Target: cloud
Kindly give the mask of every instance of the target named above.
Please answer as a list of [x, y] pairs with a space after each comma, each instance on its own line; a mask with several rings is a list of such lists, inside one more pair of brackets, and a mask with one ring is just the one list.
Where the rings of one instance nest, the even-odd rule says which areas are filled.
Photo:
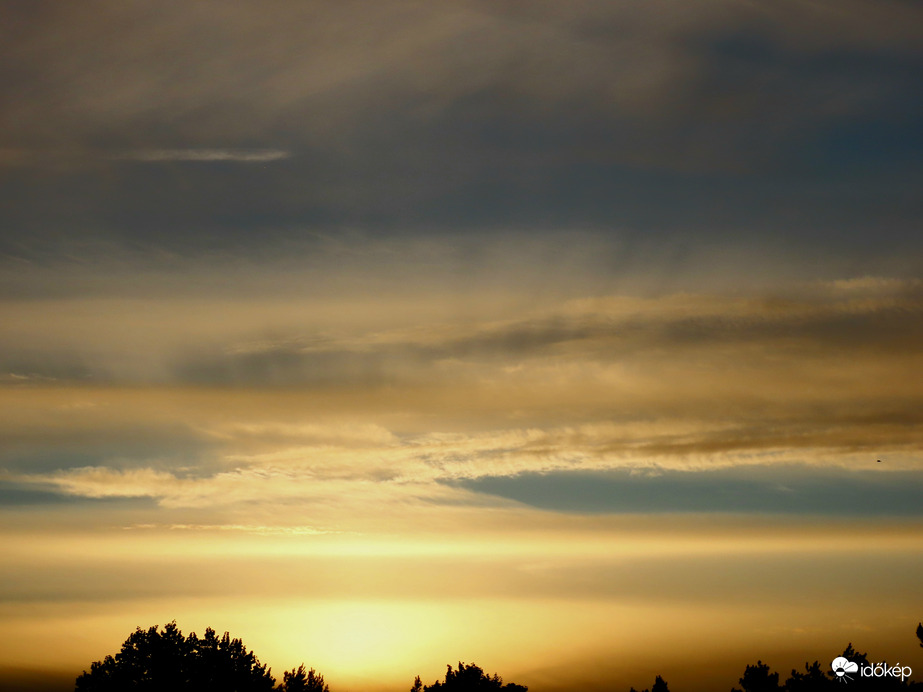
[[[431, 306], [386, 296], [322, 312], [301, 303], [145, 301], [71, 301], [66, 305], [25, 302], [20, 312], [5, 306], [7, 353], [31, 353], [26, 370], [9, 361], [6, 370], [59, 378], [9, 381], [0, 402], [0, 466], [75, 495], [90, 497], [152, 497], [169, 506], [191, 506], [348, 495], [415, 502], [434, 493], [443, 501], [470, 502], [439, 482], [538, 473], [601, 470], [699, 470], [767, 464], [801, 464], [855, 468], [886, 454], [889, 471], [906, 469], [919, 445], [920, 393], [909, 373], [919, 368], [920, 283], [915, 280], [869, 277], [785, 285], [748, 294], [686, 293], [646, 296], [614, 295], [531, 303], [528, 308], [450, 318], [440, 298]], [[62, 362], [85, 363], [94, 381], [68, 377]], [[52, 343], [72, 354], [66, 358], [40, 354]], [[408, 314], [390, 325], [390, 299]], [[253, 329], [267, 315], [273, 316], [274, 329]], [[121, 475], [146, 468], [150, 476]]]
[[[546, 305], [511, 319], [433, 323], [411, 327], [304, 336], [296, 335], [232, 344], [222, 349], [184, 355], [174, 367], [177, 380], [202, 384], [293, 386], [331, 386], [363, 383], [372, 386], [466, 377], [486, 381], [522, 382], [558, 368], [561, 373], [605, 373], [624, 378], [625, 365], [634, 364], [634, 375], [643, 377], [650, 367], [683, 368], [682, 359], [692, 353], [701, 364], [722, 362], [726, 371], [737, 368], [758, 379], [780, 369], [814, 368], [818, 360], [833, 361], [847, 356], [874, 359], [885, 355], [913, 359], [920, 336], [917, 317], [923, 310], [920, 288], [916, 282], [867, 278], [851, 281], [844, 292], [842, 282], [808, 284], [746, 297], [715, 294], [680, 294], [646, 298], [604, 296]], [[718, 387], [722, 374], [708, 373]]]
[[343, 526], [368, 527], [369, 518], [383, 528], [383, 512], [393, 512], [395, 523], [403, 520], [404, 509], [416, 514], [435, 505], [502, 506], [511, 503], [476, 496], [471, 492], [430, 483], [410, 482], [394, 482], [375, 478], [374, 471], [352, 469], [352, 477], [337, 477], [319, 465], [316, 470], [303, 464], [299, 468], [279, 464], [239, 468], [207, 476], [192, 477], [142, 468], [122, 471], [103, 467], [88, 467], [47, 474], [4, 474], [3, 481], [55, 490], [64, 495], [95, 499], [116, 498], [151, 498], [166, 510], [213, 509], [233, 511], [249, 508], [258, 514], [269, 510], [277, 522], [282, 508], [293, 518], [299, 516], [310, 520], [317, 532], [339, 531]]
[[[917, 180], [919, 104], [914, 99], [920, 9], [906, 3], [794, 2], [771, 8], [714, 0], [683, 11], [665, 3], [581, 2], [502, 8], [476, 1], [440, 5], [394, 0], [361, 10], [367, 21], [355, 22], [356, 6], [276, 1], [268, 15], [260, 3], [206, 3], [197, 11], [170, 1], [157, 12], [113, 2], [22, 10], [1, 42], [10, 97], [4, 104], [0, 160], [19, 166], [26, 156], [42, 171], [19, 171], [3, 197], [7, 234], [33, 247], [71, 237], [62, 227], [80, 226], [87, 236], [153, 244], [181, 252], [233, 246], [243, 256], [256, 245], [252, 225], [291, 241], [308, 229], [337, 233], [346, 228], [423, 233], [517, 227], [624, 229], [640, 240], [650, 233], [724, 241], [773, 233], [797, 244], [836, 241], [839, 252], [852, 255], [873, 227], [878, 238], [907, 246], [920, 210], [909, 190]], [[258, 172], [266, 178], [254, 185], [252, 166], [184, 166], [182, 171], [158, 166], [126, 166], [118, 160], [258, 162], [289, 151], [304, 154]], [[77, 152], [66, 166], [22, 152]]]
[[208, 435], [237, 442], [247, 439], [310, 443], [321, 445], [336, 445], [346, 447], [387, 447], [398, 442], [398, 438], [392, 432], [380, 425], [374, 424], [350, 424], [332, 421], [327, 421], [322, 423], [302, 423], [298, 424], [279, 422], [241, 422], [228, 424], [216, 429], [204, 430]]
[[[367, 431], [333, 423], [330, 434], [283, 424], [232, 425], [223, 429], [224, 452], [213, 450], [197, 464], [154, 469], [140, 461], [123, 469], [100, 466], [66, 469], [40, 473], [6, 473], [4, 481], [86, 498], [141, 497], [154, 499], [164, 508], [222, 508], [239, 507], [292, 508], [320, 526], [378, 513], [432, 506], [503, 506], [502, 497], [539, 505], [555, 494], [553, 488], [571, 488], [558, 503], [563, 507], [618, 511], [648, 511], [735, 510], [771, 506], [776, 511], [844, 512], [864, 492], [873, 505], [856, 506], [854, 511], [897, 512], [907, 507], [901, 494], [913, 476], [916, 437], [911, 428], [850, 422], [786, 421], [784, 432], [775, 429], [780, 423], [709, 422], [668, 418], [658, 421], [602, 422], [571, 427], [493, 429], [485, 432], [432, 432], [420, 435], [396, 435], [381, 429]], [[597, 499], [606, 483], [612, 484], [612, 505], [586, 504], [588, 494]], [[743, 492], [759, 499], [750, 504], [714, 502], [714, 498], [738, 498]], [[887, 457], [887, 466], [871, 464], [874, 456]], [[809, 494], [788, 495], [790, 487], [806, 489]], [[684, 493], [696, 496], [694, 501], [683, 500]]]
[[680, 471], [659, 472], [654, 476], [619, 471], [560, 471], [541, 474], [529, 473], [511, 477], [489, 477], [456, 481], [461, 487], [513, 499], [539, 508], [578, 513], [613, 513], [710, 512], [909, 516], [922, 514], [918, 499], [922, 488], [919, 474], [911, 470], [883, 476], [867, 464], [865, 470], [819, 469], [796, 465], [757, 465], [695, 473]]
[[215, 532], [227, 532], [260, 535], [297, 536], [308, 536], [329, 534], [331, 531], [309, 526], [250, 525], [234, 524], [171, 524], [163, 526], [155, 524], [136, 524], [130, 526], [126, 526], [124, 530], [154, 531], [164, 528], [170, 531]]
[[7, 477], [14, 482], [45, 482], [53, 484], [66, 494], [77, 495], [90, 498], [123, 497], [148, 497], [163, 494], [167, 488], [172, 487], [178, 482], [172, 474], [147, 468], [120, 470], [102, 467], [88, 467], [59, 472], [48, 477], [23, 475]]
[[171, 161], [200, 162], [224, 162], [265, 163], [289, 158], [291, 153], [279, 150], [232, 150], [210, 149], [162, 149], [160, 150], [144, 150], [124, 153], [113, 157], [117, 160], [127, 160], [143, 162], [167, 162]]

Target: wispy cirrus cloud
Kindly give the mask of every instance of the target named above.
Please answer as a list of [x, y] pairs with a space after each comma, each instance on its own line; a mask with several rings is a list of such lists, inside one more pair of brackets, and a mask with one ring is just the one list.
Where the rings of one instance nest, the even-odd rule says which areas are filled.
[[274, 149], [257, 149], [253, 150], [239, 149], [151, 149], [124, 152], [113, 157], [116, 160], [122, 160], [154, 163], [175, 161], [180, 162], [226, 162], [249, 163], [266, 163], [286, 159], [292, 156], [291, 152]]

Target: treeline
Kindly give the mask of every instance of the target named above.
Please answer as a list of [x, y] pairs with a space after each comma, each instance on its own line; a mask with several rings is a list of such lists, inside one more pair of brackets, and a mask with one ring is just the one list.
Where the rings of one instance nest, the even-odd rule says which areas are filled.
[[160, 630], [155, 626], [143, 631], [140, 627], [128, 637], [117, 654], [92, 663], [89, 671], [84, 671], [76, 680], [76, 692], [120, 692], [124, 690], [140, 690], [180, 692], [200, 692], [221, 691], [251, 692], [294, 691], [330, 692], [322, 676], [312, 669], [306, 671], [303, 666], [284, 673], [281, 685], [277, 688], [275, 679], [265, 665], [260, 663], [256, 655], [245, 647], [240, 639], [231, 639], [227, 632], [220, 638], [212, 628], [206, 629], [204, 637], [199, 638], [194, 632], [184, 638], [175, 621]]
[[[231, 639], [228, 633], [220, 637], [209, 627], [201, 639], [194, 632], [184, 637], [174, 621], [160, 629], [155, 626], [145, 630], [139, 628], [126, 639], [118, 653], [95, 662], [76, 679], [76, 692], [119, 692], [135, 690], [182, 692], [330, 692], [322, 674], [303, 665], [285, 672], [279, 685], [265, 665], [237, 639]], [[730, 692], [831, 692], [844, 683], [860, 682], [853, 688], [859, 692], [923, 692], [923, 683], [910, 682], [910, 667], [882, 661], [870, 661], [867, 654], [858, 652], [850, 645], [831, 664], [805, 663], [804, 671], [793, 670], [786, 680], [780, 682], [780, 675], [760, 660], [754, 665], [747, 665], [737, 687], [732, 687]], [[488, 675], [478, 665], [459, 662], [457, 670], [448, 665], [444, 680], [425, 686], [418, 675], [409, 692], [527, 692], [527, 686], [504, 682], [498, 674]], [[642, 692], [669, 692], [668, 683], [658, 675], [652, 687]], [[917, 627], [916, 634], [923, 648], [923, 622]]]
[[[156, 625], [146, 630], [139, 628], [126, 639], [119, 652], [92, 663], [89, 671], [84, 671], [76, 680], [76, 692], [124, 692], [134, 690], [173, 692], [329, 692], [329, 687], [321, 674], [302, 665], [284, 673], [279, 685], [269, 670], [239, 639], [232, 639], [227, 632], [219, 638], [212, 628], [206, 629], [204, 637], [200, 638], [193, 632], [184, 638], [175, 621], [159, 629]], [[500, 676], [487, 674], [477, 665], [460, 663], [456, 670], [449, 666], [444, 680], [425, 686], [417, 675], [411, 692], [460, 692], [466, 690], [516, 692], [527, 692], [527, 687], [511, 683], [505, 684]]]
[[[882, 660], [871, 661], [866, 653], [860, 653], [849, 643], [841, 655], [825, 665], [816, 660], [812, 663], [805, 662], [803, 671], [792, 669], [791, 676], [780, 682], [780, 674], [771, 670], [770, 666], [759, 660], [754, 665], [747, 665], [742, 676], [738, 681], [739, 687], [732, 687], [730, 692], [832, 692], [836, 690], [843, 692], [851, 689], [861, 692], [923, 692], [923, 683], [910, 681], [911, 668], [896, 661], [889, 662]], [[658, 675], [652, 688], [643, 692], [669, 692], [667, 683]], [[923, 622], [916, 628], [916, 635], [923, 648]], [[851, 682], [857, 683], [851, 688], [841, 686]], [[630, 692], [638, 692], [632, 687]]]

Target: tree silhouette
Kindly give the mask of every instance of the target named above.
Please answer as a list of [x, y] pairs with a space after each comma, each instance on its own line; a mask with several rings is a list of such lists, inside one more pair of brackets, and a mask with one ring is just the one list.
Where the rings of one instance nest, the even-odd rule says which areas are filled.
[[651, 692], [669, 692], [667, 684], [662, 677], [658, 675], [652, 688]]
[[860, 666], [865, 666], [870, 664], [866, 653], [860, 653], [854, 649], [851, 642], [849, 642], [846, 648], [843, 652], [841, 656], [852, 662], [856, 663]]
[[240, 639], [231, 639], [226, 632], [220, 639], [210, 627], [201, 640], [193, 632], [185, 639], [174, 621], [164, 626], [163, 631], [154, 626], [145, 631], [138, 627], [123, 644], [119, 653], [92, 663], [89, 672], [85, 671], [76, 680], [76, 692], [120, 692], [124, 690], [169, 690], [173, 692], [201, 692], [205, 690], [224, 690], [236, 692], [269, 692], [274, 689], [275, 681], [267, 667], [260, 664], [255, 654], [247, 650]]
[[[669, 692], [667, 684], [661, 676], [657, 675], [653, 687], [649, 690], [644, 690], [644, 692]], [[630, 688], [630, 692], [638, 692], [633, 688], [634, 687]]]
[[329, 692], [329, 686], [325, 684], [323, 676], [316, 673], [316, 671], [312, 668], [306, 672], [303, 664], [297, 668], [283, 674], [283, 682], [278, 689], [281, 692]]
[[805, 663], [805, 672], [801, 673], [794, 669], [792, 670], [791, 677], [784, 683], [784, 689], [788, 692], [821, 692], [824, 690], [832, 689], [833, 681], [831, 677], [825, 674], [824, 670], [816, 659], [812, 664]]
[[[739, 680], [743, 692], [776, 692], [780, 689], [778, 683], [779, 673], [770, 673], [770, 669], [768, 665], [759, 660], [755, 666], [747, 665], [743, 676]], [[732, 687], [732, 692], [740, 692], [742, 691]]]
[[[739, 680], [744, 692], [829, 692], [840, 688], [834, 681], [839, 679], [832, 670], [816, 661], [812, 663], [805, 663], [805, 673], [793, 670], [790, 678], [780, 687], [779, 682], [779, 674], [770, 672], [769, 666], [759, 661], [754, 665], [747, 666], [743, 677]], [[878, 677], [862, 679], [862, 689], [866, 692], [923, 692], [923, 684], [901, 679], [892, 675], [883, 675]], [[850, 642], [841, 656], [863, 668], [871, 665], [867, 654], [858, 652]], [[923, 647], [923, 623], [919, 623], [916, 633]], [[742, 691], [732, 687], [732, 692]]]
[[448, 665], [444, 683], [437, 680], [431, 685], [422, 685], [419, 675], [416, 677], [410, 692], [485, 692], [495, 690], [504, 690], [508, 692], [526, 692], [528, 687], [512, 683], [503, 684], [502, 678], [496, 674], [492, 676], [488, 675], [477, 665], [458, 662], [458, 669], [453, 671], [452, 665]]

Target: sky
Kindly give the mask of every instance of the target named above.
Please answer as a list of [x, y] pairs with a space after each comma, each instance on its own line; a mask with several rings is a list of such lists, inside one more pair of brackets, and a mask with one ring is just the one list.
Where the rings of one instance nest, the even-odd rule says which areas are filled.
[[461, 660], [538, 691], [645, 689], [661, 674], [675, 692], [727, 689], [759, 658], [781, 673], [836, 657], [851, 642], [871, 658], [923, 668], [914, 629], [923, 616], [923, 434], [923, 196], [923, 5], [907, 0], [483, 1], [182, 1], [0, 2], [0, 689], [66, 690], [90, 663], [114, 652], [134, 629], [175, 621], [183, 632], [230, 631], [280, 674], [303, 662], [323, 674], [334, 692], [407, 689], [418, 674], [429, 684]]

